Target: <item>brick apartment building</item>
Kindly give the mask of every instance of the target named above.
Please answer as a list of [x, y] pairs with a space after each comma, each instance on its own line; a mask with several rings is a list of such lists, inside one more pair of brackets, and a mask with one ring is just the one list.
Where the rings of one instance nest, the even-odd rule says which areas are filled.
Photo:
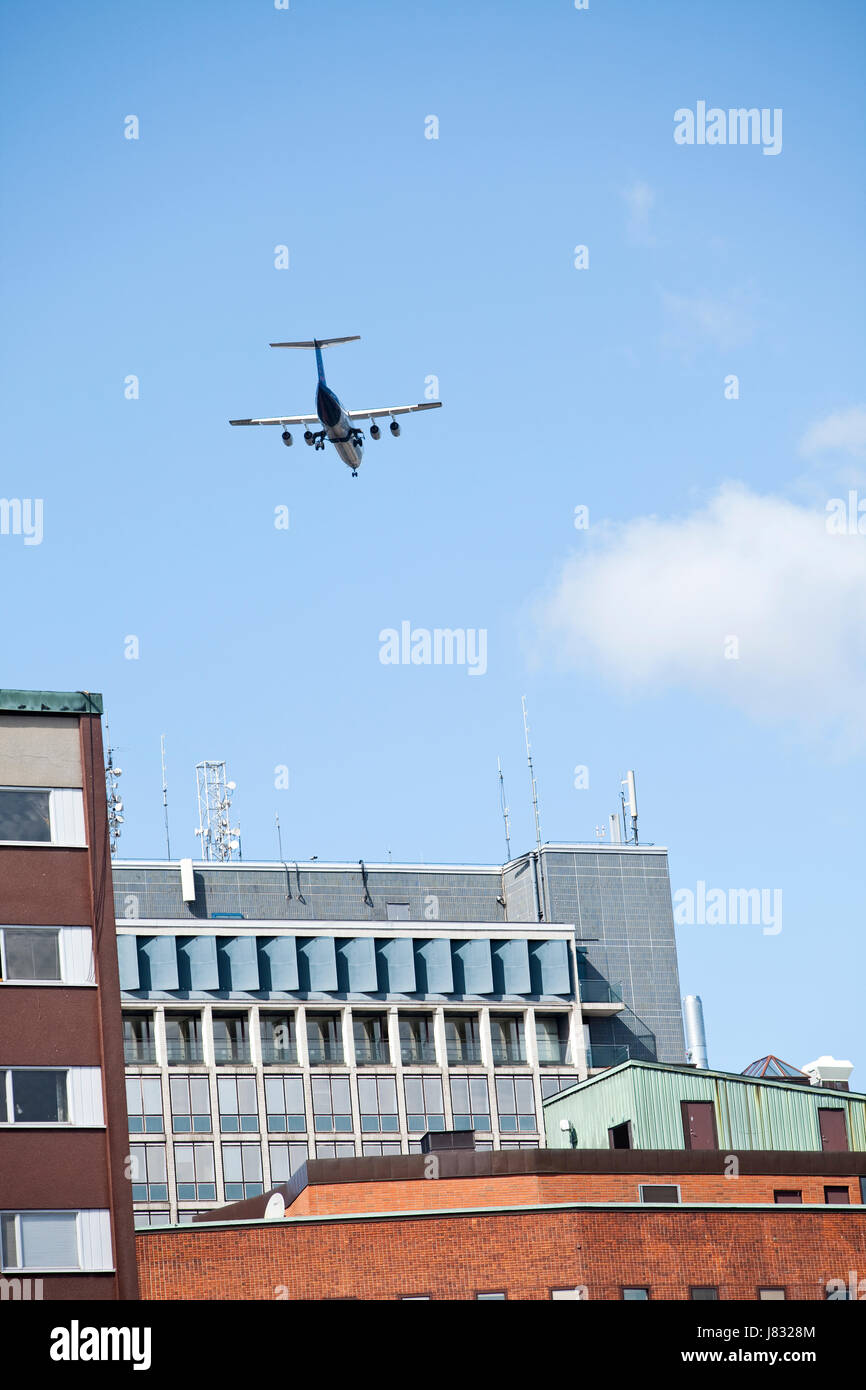
[[89, 693], [0, 690], [0, 1278], [4, 1298], [111, 1299], [138, 1297], [131, 1191], [125, 1167], [128, 1150], [123, 1048], [100, 719], [101, 696]]

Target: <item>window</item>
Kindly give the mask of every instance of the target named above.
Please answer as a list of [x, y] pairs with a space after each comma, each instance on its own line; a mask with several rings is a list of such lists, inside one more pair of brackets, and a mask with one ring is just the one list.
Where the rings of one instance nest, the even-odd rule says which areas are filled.
[[0, 1072], [0, 1123], [7, 1124], [35, 1125], [68, 1123], [67, 1070], [16, 1069]]
[[[123, 1014], [124, 1053], [126, 1064], [141, 1064], [156, 1063], [153, 1014]], [[168, 1034], [168, 1018], [165, 1026]]]
[[709, 1301], [718, 1300], [719, 1296], [717, 1288], [712, 1286], [692, 1286], [689, 1295], [691, 1301]]
[[60, 929], [46, 928], [5, 927], [0, 934], [0, 978], [9, 981], [35, 981], [44, 982], [61, 981], [62, 977], [60, 957]]
[[490, 1021], [492, 1046], [492, 1056], [494, 1065], [510, 1065], [526, 1062], [523, 1020], [521, 1016], [514, 1014], [497, 1016], [492, 1014]]
[[362, 1152], [363, 1156], [379, 1156], [401, 1154], [401, 1145], [399, 1141], [364, 1141], [362, 1144]]
[[[483, 1141], [475, 1139], [475, 1151], [493, 1151], [493, 1140]], [[410, 1144], [410, 1152], [415, 1151]], [[420, 1145], [419, 1145], [416, 1151], [421, 1152]]]
[[554, 1074], [548, 1073], [542, 1075], [540, 1079], [542, 1099], [546, 1099], [564, 1089], [576, 1084], [580, 1079], [577, 1074]]
[[220, 1118], [220, 1129], [224, 1132], [257, 1132], [259, 1127], [257, 1098], [255, 1076], [230, 1076], [217, 1078], [217, 1083]]
[[205, 1215], [208, 1209], [199, 1209], [195, 1210], [178, 1210], [178, 1224], [190, 1224], [200, 1215]]
[[307, 1034], [309, 1062], [313, 1065], [335, 1063], [340, 1065], [343, 1061], [341, 1018], [339, 1014], [307, 1014]]
[[293, 1174], [307, 1161], [308, 1153], [307, 1144], [303, 1142], [293, 1142], [289, 1143], [270, 1143], [269, 1152], [271, 1175], [271, 1180], [274, 1185], [288, 1182]]
[[213, 1016], [214, 1060], [218, 1064], [237, 1064], [248, 1063], [251, 1057], [248, 1033], [248, 1021], [246, 1015], [230, 1015], [215, 1012]]
[[210, 1133], [212, 1128], [209, 1081], [206, 1076], [185, 1077], [181, 1076], [171, 1076], [169, 1081], [172, 1118], [172, 1128], [175, 1133], [203, 1132]]
[[537, 1149], [540, 1143], [536, 1140], [502, 1140], [500, 1149], [505, 1150], [530, 1149]]
[[260, 1018], [260, 1026], [262, 1062], [266, 1064], [276, 1063], [289, 1064], [297, 1062], [297, 1051], [294, 1014], [261, 1013]]
[[396, 1133], [399, 1129], [399, 1122], [397, 1110], [397, 1099], [396, 1078], [392, 1076], [359, 1076], [358, 1083], [362, 1133]]
[[28, 1211], [19, 1213], [3, 1212], [0, 1216], [0, 1252], [3, 1269], [79, 1269], [81, 1265], [78, 1244], [77, 1214], [73, 1212], [40, 1212]]
[[407, 1115], [407, 1127], [410, 1132], [445, 1131], [444, 1099], [441, 1076], [426, 1076], [407, 1076], [404, 1080], [404, 1084]]
[[526, 1076], [522, 1077], [496, 1077], [496, 1091], [499, 1114], [499, 1127], [501, 1132], [526, 1131], [535, 1131], [537, 1126], [535, 1111], [534, 1092], [532, 1077]]
[[536, 1014], [536, 1033], [539, 1064], [543, 1066], [568, 1063], [568, 1017], [560, 1014], [544, 1015]]
[[550, 1289], [550, 1299], [556, 1301], [585, 1301], [588, 1296], [586, 1286], [581, 1285], [571, 1289]]
[[399, 1031], [401, 1051], [401, 1058], [403, 1065], [413, 1065], [436, 1062], [434, 1023], [433, 1016], [428, 1014], [401, 1014], [399, 1016]]
[[774, 1204], [802, 1204], [802, 1192], [799, 1190], [774, 1190]]
[[635, 1286], [625, 1286], [622, 1291], [622, 1299], [628, 1301], [645, 1301], [649, 1299], [649, 1290], [647, 1287]]
[[445, 1014], [445, 1025], [447, 1052], [448, 1064], [474, 1064], [482, 1062], [478, 1015], [469, 1013]]
[[353, 1028], [355, 1059], [358, 1065], [390, 1063], [387, 1016], [383, 1015], [362, 1015], [353, 1016]]
[[222, 1145], [223, 1169], [226, 1201], [233, 1201], [261, 1195], [263, 1191], [261, 1146], [257, 1143], [227, 1143]]
[[450, 1085], [454, 1129], [459, 1130], [473, 1129], [476, 1131], [487, 1132], [491, 1131], [489, 1096], [487, 1078], [483, 1076], [451, 1076]]
[[351, 1131], [353, 1127], [348, 1076], [314, 1076], [311, 1083], [314, 1118], [314, 1127], [317, 1132]]
[[319, 1142], [316, 1146], [316, 1158], [355, 1158], [355, 1147], [354, 1142], [339, 1142], [335, 1143]]
[[162, 1211], [143, 1211], [139, 1210], [134, 1212], [134, 1226], [136, 1230], [145, 1229], [157, 1226], [166, 1226], [171, 1224], [171, 1214], [168, 1210]]
[[492, 1292], [476, 1293], [475, 1298], [478, 1301], [506, 1300], [506, 1293], [502, 1291], [498, 1291], [496, 1292]]
[[180, 1200], [216, 1200], [216, 1189], [213, 1146], [211, 1143], [184, 1143], [175, 1145], [175, 1160], [177, 1195]]
[[168, 1193], [165, 1146], [161, 1144], [136, 1144], [130, 1146], [130, 1176], [132, 1184], [132, 1198], [134, 1202], [168, 1201]]
[[758, 1299], [762, 1301], [786, 1300], [786, 1290], [782, 1287], [763, 1287], [758, 1289]]
[[639, 1184], [640, 1201], [644, 1203], [679, 1203], [681, 1199], [681, 1191], [679, 1185], [653, 1184]]
[[386, 907], [387, 921], [408, 921], [410, 918], [410, 905], [407, 903], [387, 903]]
[[303, 1080], [300, 1074], [285, 1076], [266, 1076], [264, 1082], [268, 1132], [276, 1132], [303, 1133], [306, 1129], [306, 1125]]
[[824, 1198], [825, 1204], [842, 1205], [846, 1205], [850, 1203], [850, 1195], [848, 1186], [824, 1186]]
[[161, 1082], [159, 1077], [131, 1077], [126, 1079], [126, 1094], [130, 1133], [161, 1133], [164, 1127]]
[[25, 789], [1, 788], [0, 793], [0, 841], [50, 843], [52, 838], [50, 819], [50, 791], [42, 789]]
[[431, 1296], [427, 1295], [401, 1295], [399, 1301], [431, 1301]]
[[201, 1017], [197, 1014], [184, 1015], [166, 1012], [165, 1020], [167, 1063], [172, 1064], [202, 1063], [203, 1059], [201, 1024]]
[[861, 1176], [859, 1180], [860, 1192], [860, 1197], [861, 1203], [866, 1204], [866, 1176]]
[[610, 1149], [632, 1149], [632, 1130], [630, 1121], [625, 1121], [613, 1126], [608, 1129], [609, 1141], [609, 1145]]

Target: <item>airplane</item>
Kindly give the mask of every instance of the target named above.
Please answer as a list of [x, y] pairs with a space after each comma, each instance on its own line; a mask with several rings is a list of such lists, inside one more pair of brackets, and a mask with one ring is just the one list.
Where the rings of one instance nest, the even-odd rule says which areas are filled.
[[[275, 348], [301, 348], [315, 350], [318, 373], [318, 384], [316, 398], [316, 414], [256, 419], [230, 420], [230, 425], [279, 425], [283, 427], [281, 438], [286, 447], [293, 445], [293, 438], [287, 426], [294, 424], [306, 426], [303, 437], [306, 444], [324, 450], [326, 439], [333, 444], [339, 456], [350, 468], [354, 478], [362, 461], [365, 435], [353, 422], [370, 419], [370, 437], [377, 441], [382, 435], [377, 419], [391, 416], [389, 430], [395, 438], [400, 435], [400, 426], [394, 416], [440, 407], [442, 401], [433, 401], [405, 406], [347, 411], [326, 381], [321, 350], [331, 345], [360, 340], [360, 334], [346, 337], [268, 344]], [[309, 426], [319, 422], [323, 428], [314, 432]]]

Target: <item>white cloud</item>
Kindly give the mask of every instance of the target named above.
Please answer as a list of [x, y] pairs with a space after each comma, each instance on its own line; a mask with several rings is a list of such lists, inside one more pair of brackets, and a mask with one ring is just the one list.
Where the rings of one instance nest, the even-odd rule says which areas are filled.
[[621, 191], [628, 210], [628, 231], [632, 239], [649, 243], [649, 216], [655, 201], [655, 193], [646, 182], [637, 180], [628, 188]]
[[[825, 514], [778, 497], [758, 495], [742, 485], [727, 484], [703, 508], [678, 518], [644, 517], [619, 525], [594, 526], [586, 535], [584, 550], [567, 561], [550, 593], [536, 605], [535, 618], [544, 647], [554, 647], [567, 666], [598, 668], [613, 682], [632, 692], [686, 687], [733, 704], [757, 719], [792, 724], [851, 748], [866, 745], [866, 541], [861, 537], [827, 533]], [[725, 642], [732, 636], [739, 642], [739, 659], [725, 658]]]
[[662, 290], [662, 304], [669, 322], [663, 338], [666, 345], [689, 351], [709, 343], [725, 352], [748, 341], [753, 331], [752, 316], [745, 298], [741, 293], [733, 293], [724, 298], [713, 298], [709, 296], [686, 296]]
[[811, 425], [801, 440], [799, 448], [801, 455], [808, 457], [836, 452], [841, 452], [860, 459], [866, 458], [866, 407], [856, 406], [831, 414]]

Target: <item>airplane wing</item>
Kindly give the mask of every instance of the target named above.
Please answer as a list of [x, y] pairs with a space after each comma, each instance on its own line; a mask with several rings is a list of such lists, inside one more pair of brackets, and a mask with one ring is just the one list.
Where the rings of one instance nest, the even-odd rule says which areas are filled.
[[301, 415], [256, 419], [245, 419], [229, 420], [230, 425], [236, 426], [241, 425], [262, 425], [319, 424], [318, 415]]
[[379, 417], [389, 417], [434, 408], [441, 407], [442, 401], [432, 401], [418, 404], [389, 408], [380, 408], [365, 410], [350, 410], [346, 412], [350, 419], [373, 419]]

